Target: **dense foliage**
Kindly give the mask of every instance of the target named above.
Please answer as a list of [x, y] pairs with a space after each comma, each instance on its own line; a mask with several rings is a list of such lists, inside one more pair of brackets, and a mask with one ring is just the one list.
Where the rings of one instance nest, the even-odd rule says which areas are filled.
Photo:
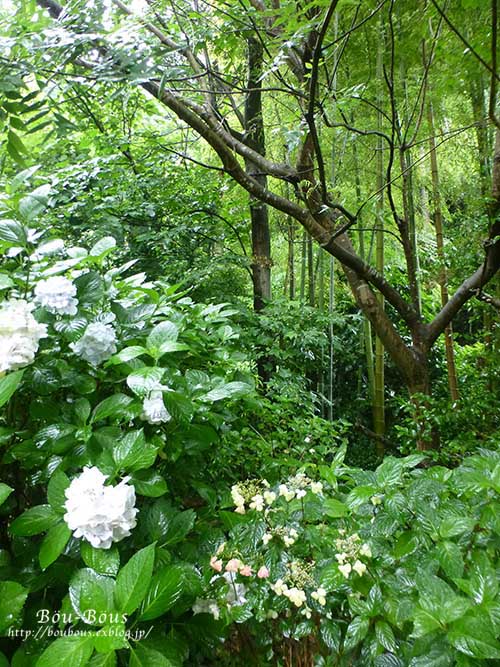
[[500, 324], [500, 145], [497, 0], [353, 0], [121, 1], [0, 0], [0, 667], [471, 667], [500, 665]]

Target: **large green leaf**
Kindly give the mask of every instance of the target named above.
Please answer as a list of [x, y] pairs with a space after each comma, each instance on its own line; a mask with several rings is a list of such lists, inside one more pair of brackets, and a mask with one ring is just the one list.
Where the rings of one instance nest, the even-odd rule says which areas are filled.
[[14, 372], [10, 373], [5, 376], [0, 378], [0, 408], [7, 403], [18, 387], [22, 379], [25, 370], [19, 370]]
[[117, 393], [108, 397], [99, 403], [93, 411], [91, 421], [94, 422], [109, 418], [115, 419], [119, 417], [127, 417], [129, 413], [128, 413], [127, 408], [133, 400], [131, 397], [121, 393]]
[[137, 609], [144, 598], [148, 589], [152, 575], [155, 556], [155, 544], [151, 544], [135, 554], [131, 558], [121, 570], [118, 574], [116, 582], [115, 599], [117, 608], [122, 612], [129, 614], [133, 613]]
[[55, 561], [64, 550], [71, 536], [71, 532], [66, 523], [62, 522], [49, 529], [41, 545], [39, 555], [39, 560], [42, 570], [46, 568]]
[[10, 527], [11, 534], [18, 536], [32, 536], [44, 532], [57, 523], [60, 517], [53, 509], [50, 505], [39, 505], [27, 510], [13, 521]]
[[495, 632], [495, 628], [488, 618], [482, 617], [465, 617], [456, 621], [451, 627], [448, 633], [448, 638], [451, 644], [459, 651], [474, 658], [482, 660], [500, 660], [500, 643], [497, 638]]
[[241, 382], [231, 382], [213, 389], [200, 397], [200, 400], [207, 402], [214, 402], [228, 398], [233, 398], [242, 396], [249, 393], [252, 389], [251, 385]]
[[130, 389], [137, 395], [143, 398], [156, 388], [157, 388], [163, 376], [165, 369], [155, 367], [145, 366], [131, 373], [127, 378], [127, 383]]
[[16, 621], [20, 614], [29, 592], [20, 583], [13, 581], [0, 581], [0, 633], [5, 632]]
[[51, 477], [48, 484], [47, 493], [47, 498], [49, 503], [55, 511], [63, 513], [65, 512], [66, 497], [65, 492], [70, 484], [70, 480], [64, 472], [57, 470]]
[[165, 479], [157, 472], [153, 470], [141, 470], [134, 473], [131, 477], [131, 481], [136, 490], [137, 494], [150, 497], [159, 497], [165, 494], [168, 488]]
[[0, 482], [0, 504], [1, 506], [14, 490], [13, 488], [4, 483]]
[[109, 577], [96, 573], [93, 569], [85, 568], [77, 571], [71, 580], [69, 590], [69, 595], [73, 609], [78, 616], [86, 623], [93, 625], [104, 625], [109, 623], [110, 616], [115, 610], [113, 601], [114, 597], [115, 581]]
[[128, 472], [133, 472], [150, 467], [154, 463], [157, 453], [157, 448], [145, 440], [143, 429], [136, 431], [132, 431], [126, 434], [115, 447], [113, 451], [113, 456], [117, 466], [120, 470], [124, 470]]
[[175, 566], [166, 567], [154, 575], [145, 598], [141, 606], [140, 617], [141, 621], [151, 620], [160, 616], [171, 608], [177, 601], [181, 595], [183, 582], [183, 569]]
[[64, 636], [57, 639], [46, 648], [36, 663], [36, 667], [54, 667], [58, 666], [75, 667], [85, 667], [87, 664], [94, 650], [92, 637], [83, 636]]
[[120, 556], [117, 547], [113, 546], [109, 549], [101, 549], [95, 548], [86, 541], [80, 542], [80, 552], [83, 560], [87, 566], [91, 568], [96, 572], [104, 575], [115, 576], [118, 572], [120, 565]]
[[344, 644], [344, 650], [349, 651], [359, 644], [367, 635], [369, 627], [369, 623], [368, 619], [358, 616], [357, 615], [350, 623], [347, 629]]

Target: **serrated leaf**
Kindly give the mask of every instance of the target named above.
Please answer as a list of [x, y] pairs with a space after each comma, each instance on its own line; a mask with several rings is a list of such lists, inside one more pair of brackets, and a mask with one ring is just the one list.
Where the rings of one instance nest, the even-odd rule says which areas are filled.
[[99, 421], [108, 418], [126, 417], [128, 414], [127, 407], [133, 402], [132, 398], [121, 393], [117, 393], [108, 397], [96, 406], [92, 414], [91, 422]]
[[181, 568], [174, 566], [169, 566], [155, 574], [151, 582], [146, 596], [141, 606], [140, 621], [152, 620], [158, 617], [170, 609], [177, 601], [182, 593], [183, 573]]
[[98, 549], [91, 546], [88, 542], [82, 541], [80, 544], [80, 552], [84, 563], [98, 573], [105, 575], [114, 576], [118, 573], [120, 565], [120, 556], [117, 547], [114, 546], [109, 549]]
[[0, 379], [0, 407], [6, 404], [17, 389], [22, 379], [25, 370], [19, 370], [8, 374]]
[[32, 536], [44, 532], [53, 526], [60, 518], [50, 505], [39, 505], [27, 510], [13, 521], [10, 527], [10, 531], [13, 535], [20, 536]]
[[200, 396], [200, 400], [207, 402], [214, 402], [228, 398], [233, 398], [237, 396], [242, 396], [249, 393], [251, 390], [251, 386], [242, 382], [231, 382], [213, 389], [204, 395]]
[[45, 536], [40, 548], [39, 557], [39, 563], [43, 571], [45, 569], [55, 561], [64, 550], [71, 536], [71, 531], [65, 523], [61, 522], [50, 529]]
[[147, 366], [139, 369], [127, 376], [127, 384], [134, 393], [142, 398], [158, 387], [161, 382], [165, 369]]
[[135, 611], [139, 606], [147, 592], [152, 574], [155, 557], [156, 544], [151, 544], [133, 555], [124, 567], [119, 572], [116, 580], [115, 599], [117, 607], [120, 611], [129, 615]]
[[65, 665], [73, 667], [84, 667], [88, 662], [94, 650], [92, 637], [82, 636], [65, 636], [57, 639], [45, 649], [36, 663], [36, 667], [53, 667], [56, 665]]
[[93, 569], [85, 568], [76, 572], [72, 578], [69, 587], [69, 595], [72, 607], [77, 615], [86, 623], [92, 625], [105, 625], [106, 621], [115, 610], [113, 602], [115, 585], [115, 581], [109, 577], [96, 573]]
[[0, 632], [3, 633], [10, 627], [19, 616], [28, 595], [28, 590], [16, 581], [0, 581]]
[[349, 651], [359, 644], [367, 635], [369, 627], [369, 620], [359, 616], [352, 620], [347, 629], [344, 644], [344, 650]]

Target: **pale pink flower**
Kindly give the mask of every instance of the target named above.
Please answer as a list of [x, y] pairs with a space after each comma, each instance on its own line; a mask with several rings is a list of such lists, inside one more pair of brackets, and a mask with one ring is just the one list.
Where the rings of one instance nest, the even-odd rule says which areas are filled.
[[252, 574], [252, 570], [250, 566], [248, 565], [243, 565], [245, 566], [241, 567], [239, 571], [242, 576], [251, 576]]
[[261, 566], [257, 573], [257, 577], [261, 579], [263, 579], [268, 578], [270, 573], [269, 572], [268, 568], [265, 566]]
[[210, 560], [210, 565], [215, 571], [220, 572], [222, 571], [222, 567], [223, 565], [222, 560], [218, 559], [217, 558], [216, 556], [212, 556]]
[[231, 559], [230, 559], [226, 565], [225, 570], [228, 572], [237, 572], [243, 565], [243, 564], [239, 559], [235, 558]]

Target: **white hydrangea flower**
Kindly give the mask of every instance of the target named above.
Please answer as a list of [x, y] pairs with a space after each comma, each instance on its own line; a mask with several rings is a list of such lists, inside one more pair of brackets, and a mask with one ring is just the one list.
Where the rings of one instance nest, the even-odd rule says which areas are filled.
[[163, 402], [163, 393], [160, 391], [152, 391], [149, 398], [145, 398], [143, 402], [143, 411], [141, 415], [141, 418], [151, 424], [158, 424], [170, 421], [171, 417]]
[[116, 342], [116, 334], [112, 326], [97, 322], [89, 324], [81, 338], [76, 343], [72, 343], [70, 346], [76, 354], [95, 366], [98, 365], [113, 355], [117, 351]]
[[262, 541], [265, 546], [273, 539], [273, 535], [270, 533], [265, 533], [262, 538]]
[[323, 489], [323, 485], [322, 482], [314, 482], [314, 480], [311, 484], [311, 492], [316, 495], [322, 493]]
[[74, 298], [77, 292], [76, 287], [69, 278], [61, 276], [54, 276], [45, 280], [39, 281], [35, 288], [35, 299], [40, 305], [53, 314], [66, 315], [75, 315], [77, 312], [78, 299]]
[[128, 536], [136, 524], [135, 488], [127, 483], [130, 478], [126, 477], [116, 486], [105, 486], [104, 483], [107, 478], [97, 467], [85, 467], [82, 473], [72, 481], [65, 493], [67, 499], [65, 503], [66, 512], [64, 519], [76, 538], [84, 538], [95, 548], [109, 549], [112, 544]]
[[0, 307], [0, 373], [12, 370], [17, 370], [33, 363], [39, 344], [40, 339], [47, 336], [47, 325], [37, 322], [32, 313], [35, 306], [24, 300], [10, 300], [3, 303]]

